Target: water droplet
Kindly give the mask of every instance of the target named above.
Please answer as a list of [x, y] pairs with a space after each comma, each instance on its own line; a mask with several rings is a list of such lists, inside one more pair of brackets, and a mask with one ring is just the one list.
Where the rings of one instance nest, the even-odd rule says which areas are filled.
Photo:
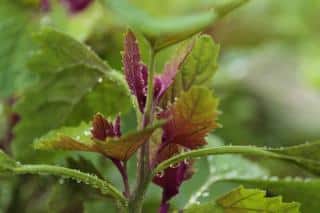
[[90, 136], [90, 134], [91, 134], [89, 130], [85, 130], [87, 131], [84, 131], [84, 135], [86, 136]]
[[176, 168], [180, 166], [180, 162], [176, 162], [178, 163], [170, 164], [170, 168]]
[[202, 197], [208, 197], [210, 195], [209, 192], [203, 192], [202, 195]]
[[102, 83], [103, 82], [103, 78], [101, 77], [99, 78], [98, 79], [98, 83]]
[[184, 163], [185, 165], [189, 165], [190, 164], [190, 160], [186, 158], [185, 160], [184, 158]]
[[64, 184], [64, 179], [62, 178], [59, 179], [59, 184]]
[[162, 178], [164, 176], [165, 172], [163, 171], [161, 171], [156, 174], [156, 175], [158, 178]]

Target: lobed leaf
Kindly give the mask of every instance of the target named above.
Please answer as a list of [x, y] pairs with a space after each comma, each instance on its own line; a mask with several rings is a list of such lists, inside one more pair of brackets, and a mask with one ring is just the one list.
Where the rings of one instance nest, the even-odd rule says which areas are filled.
[[208, 89], [200, 87], [194, 87], [187, 92], [183, 93], [179, 99], [166, 111], [160, 114], [160, 117], [166, 117], [170, 119], [164, 127], [163, 126], [164, 132], [165, 142], [168, 144], [177, 144], [191, 149], [199, 147], [206, 144], [205, 137], [209, 132], [218, 127], [218, 125], [216, 121], [217, 117], [217, 112], [218, 100], [213, 96], [211, 91]]
[[220, 47], [216, 44], [210, 36], [206, 35], [199, 35], [191, 42], [190, 47], [187, 47], [187, 54], [179, 67], [179, 71], [175, 78], [173, 85], [169, 88], [165, 94], [164, 101], [166, 103], [174, 100], [174, 98], [179, 96], [183, 91], [187, 91], [193, 86], [210, 86], [213, 77], [218, 67], [217, 62]]
[[[40, 136], [53, 129], [65, 125], [75, 125], [84, 120], [89, 120], [94, 113], [98, 110], [107, 115], [111, 115], [128, 110], [130, 102], [129, 99], [124, 98], [120, 99], [116, 97], [125, 96], [128, 94], [125, 82], [122, 75], [116, 71], [111, 69], [109, 65], [102, 61], [96, 54], [83, 44], [64, 34], [46, 27], [36, 37], [40, 47], [39, 51], [35, 53], [30, 61], [29, 69], [39, 75], [39, 81], [25, 92], [25, 94], [16, 106], [16, 110], [22, 119], [15, 129], [16, 137], [13, 144], [13, 150], [16, 157], [27, 161], [44, 160], [50, 158], [50, 156], [38, 153], [35, 155], [28, 143], [35, 138]], [[113, 94], [109, 93], [110, 90], [114, 92]]]
[[287, 177], [282, 179], [274, 180], [273, 178], [265, 179], [240, 179], [234, 178], [226, 181], [234, 183], [241, 184], [247, 187], [258, 187], [266, 190], [268, 194], [273, 196], [277, 195], [281, 195], [284, 197], [285, 201], [294, 200], [301, 204], [301, 212], [316, 212], [319, 208], [319, 203], [318, 201], [320, 198], [319, 192], [320, 188], [320, 179], [315, 179], [305, 178], [305, 179], [297, 177]]
[[52, 131], [46, 135], [40, 138], [35, 141], [34, 146], [36, 149], [45, 150], [66, 150], [81, 151], [96, 152], [115, 159], [125, 161], [129, 159], [137, 150], [142, 144], [144, 144], [156, 129], [163, 125], [163, 122], [159, 122], [151, 126], [146, 128], [140, 131], [129, 133], [122, 136], [120, 138], [116, 137], [107, 137], [104, 141], [100, 140], [93, 139], [91, 136], [90, 129], [91, 125], [84, 123], [77, 127], [65, 127], [61, 129]]
[[266, 192], [256, 189], [246, 189], [242, 187], [237, 188], [216, 200], [211, 202], [199, 205], [194, 205], [183, 211], [189, 213], [198, 212], [196, 213], [207, 212], [217, 212], [232, 213], [236, 213], [259, 212], [264, 212], [269, 213], [276, 212], [299, 213], [299, 209], [300, 205], [298, 203], [294, 202], [287, 203], [282, 201], [282, 197], [279, 196], [275, 197], [266, 197]]

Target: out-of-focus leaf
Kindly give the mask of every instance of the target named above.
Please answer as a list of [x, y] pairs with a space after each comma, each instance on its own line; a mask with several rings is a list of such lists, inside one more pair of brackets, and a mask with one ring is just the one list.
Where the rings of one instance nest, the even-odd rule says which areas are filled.
[[[36, 38], [40, 46], [40, 50], [34, 54], [30, 62], [30, 70], [39, 75], [39, 81], [27, 91], [25, 95], [17, 104], [16, 111], [20, 114], [22, 119], [15, 129], [16, 137], [13, 144], [13, 151], [17, 158], [25, 161], [29, 161], [51, 159], [49, 154], [44, 155], [40, 153], [34, 154], [31, 148], [30, 143], [37, 137], [41, 136], [50, 130], [67, 124], [74, 125], [83, 120], [89, 120], [94, 113], [98, 110], [107, 115], [114, 115], [117, 113], [127, 111], [130, 103], [129, 98], [116, 98], [112, 95], [121, 95], [126, 97], [127, 93], [125, 82], [122, 75], [116, 71], [111, 69], [109, 65], [104, 62], [96, 56], [94, 52], [84, 45], [64, 34], [48, 28], [46, 28], [39, 33]], [[108, 93], [110, 89], [117, 92], [113, 94]]]
[[52, 213], [83, 212], [84, 208], [83, 203], [86, 198], [86, 195], [82, 189], [82, 187], [77, 185], [73, 183], [63, 183], [66, 182], [62, 179], [60, 179], [58, 184], [54, 185], [50, 194], [50, 196], [48, 204], [48, 208], [50, 208]]
[[0, 65], [0, 99], [10, 96], [14, 93], [21, 92], [30, 82], [32, 78], [30, 74], [27, 70], [26, 63], [29, 51], [32, 45], [31, 33], [38, 28], [37, 17], [35, 12], [25, 7], [20, 3], [16, 1], [2, 0], [0, 3]]
[[180, 93], [188, 90], [193, 86], [197, 86], [210, 85], [214, 74], [218, 67], [217, 62], [220, 47], [216, 44], [210, 36], [206, 35], [196, 36], [195, 40], [193, 40], [192, 49], [182, 63], [179, 68], [180, 70], [175, 78], [174, 84], [169, 88], [165, 94], [165, 102], [173, 101], [175, 97], [179, 97]]
[[104, 0], [106, 4], [119, 18], [123, 22], [127, 23], [135, 29], [143, 33], [149, 41], [153, 43], [155, 49], [160, 49], [185, 39], [201, 31], [215, 22], [220, 17], [226, 14], [246, 2], [248, 0], [235, 0], [223, 5], [220, 5], [211, 10], [202, 12], [197, 14], [178, 17], [153, 17], [144, 11], [137, 8], [130, 4], [125, 0]]
[[95, 26], [98, 22], [103, 16], [103, 11], [101, 5], [97, 1], [93, 2], [88, 8], [80, 12], [71, 14], [66, 7], [65, 3], [71, 1], [62, 2], [64, 3], [51, 1], [51, 5], [50, 11], [46, 14], [45, 21], [43, 21], [43, 25], [48, 25], [65, 33], [80, 41], [85, 41], [93, 31]]
[[250, 212], [264, 212], [269, 213], [276, 212], [299, 213], [299, 204], [295, 202], [286, 203], [282, 201], [282, 197], [279, 196], [275, 197], [266, 197], [266, 192], [261, 190], [255, 189], [247, 189], [240, 187], [215, 200], [217, 201], [213, 201], [199, 205], [196, 204], [183, 211], [189, 213], [198, 212], [196, 213], [207, 212], [212, 212], [237, 213], [241, 212], [245, 213]]
[[101, 141], [93, 139], [91, 135], [90, 130], [91, 125], [83, 123], [78, 127], [66, 127], [59, 130], [55, 130], [50, 132], [46, 135], [35, 141], [35, 148], [43, 150], [68, 150], [81, 151], [96, 152], [109, 157], [120, 160], [128, 160], [136, 151], [141, 145], [145, 143], [155, 130], [163, 124], [162, 122], [155, 124], [140, 131], [129, 133], [120, 137], [121, 138], [113, 137], [107, 137], [105, 141]]

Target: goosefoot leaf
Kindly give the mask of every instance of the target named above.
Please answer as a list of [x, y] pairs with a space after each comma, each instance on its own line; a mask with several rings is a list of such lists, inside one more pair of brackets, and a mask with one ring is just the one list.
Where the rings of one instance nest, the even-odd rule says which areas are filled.
[[174, 144], [181, 145], [188, 148], [193, 149], [202, 146], [206, 144], [205, 137], [209, 132], [218, 127], [218, 125], [216, 121], [218, 112], [217, 113], [218, 102], [217, 98], [213, 96], [212, 92], [208, 89], [200, 87], [194, 87], [187, 92], [183, 93], [179, 99], [166, 111], [160, 114], [160, 118], [167, 118], [170, 120], [163, 126], [164, 133], [167, 137], [165, 143], [170, 144]]
[[118, 191], [109, 181], [103, 180], [94, 175], [88, 173], [84, 173], [78, 170], [57, 166], [47, 165], [41, 164], [43, 165], [24, 165], [17, 162], [13, 159], [8, 156], [2, 151], [0, 149], [0, 174], [8, 174], [19, 175], [26, 174], [47, 175], [51, 175], [58, 176], [64, 178], [69, 178], [78, 182], [78, 183], [82, 182], [100, 190], [102, 194], [113, 197], [124, 205], [126, 201], [121, 192]]
[[235, 189], [223, 196], [219, 198], [215, 201], [210, 202], [199, 205], [194, 205], [183, 211], [186, 213], [191, 213], [195, 212], [200, 213], [208, 212], [239, 213], [259, 212], [272, 213], [274, 212], [299, 213], [299, 209], [300, 205], [295, 202], [286, 203], [282, 201], [282, 197], [279, 196], [275, 197], [265, 197], [267, 192], [257, 189], [246, 189], [241, 186]]
[[[16, 137], [13, 144], [13, 150], [15, 155], [19, 160], [30, 161], [43, 161], [49, 158], [48, 154], [44, 155], [40, 153], [35, 154], [31, 148], [27, 143], [55, 128], [65, 125], [77, 125], [83, 120], [89, 120], [93, 114], [99, 110], [106, 115], [114, 115], [120, 111], [125, 112], [129, 109], [130, 99], [124, 98], [120, 99], [116, 97], [125, 97], [128, 93], [126, 84], [122, 75], [116, 71], [112, 70], [109, 65], [104, 62], [92, 51], [86, 46], [64, 34], [49, 28], [45, 28], [35, 36], [41, 48], [32, 56], [29, 66], [31, 71], [39, 76], [39, 81], [32, 87], [27, 90], [25, 94], [17, 104], [15, 109], [22, 118], [21, 122], [16, 126], [15, 131]], [[114, 92], [108, 96], [104, 95], [110, 91]]]
[[320, 190], [320, 179], [315, 179], [296, 177], [287, 177], [280, 179], [275, 180], [273, 177], [266, 179], [240, 179], [234, 178], [225, 181], [229, 182], [236, 183], [246, 186], [244, 187], [258, 187], [267, 190], [268, 194], [275, 195], [282, 195], [285, 200], [295, 200], [301, 204], [301, 212], [316, 212], [319, 210], [320, 206], [319, 202], [320, 198], [319, 190]]
[[186, 49], [187, 54], [182, 62], [179, 66], [179, 71], [175, 77], [174, 83], [170, 86], [166, 93], [165, 93], [163, 101], [164, 105], [169, 102], [173, 102], [174, 98], [179, 96], [184, 91], [188, 91], [193, 86], [209, 86], [212, 82], [213, 77], [218, 67], [217, 62], [220, 46], [214, 42], [212, 38], [208, 35], [199, 35], [194, 38]]
[[129, 133], [124, 135], [119, 138], [115, 137], [107, 137], [105, 141], [93, 139], [91, 135], [90, 130], [91, 125], [84, 123], [77, 127], [67, 127], [49, 132], [48, 134], [38, 139], [34, 143], [34, 148], [42, 150], [63, 150], [84, 151], [101, 153], [103, 155], [119, 160], [127, 161], [137, 150], [142, 144], [144, 144], [156, 129], [163, 125], [163, 122], [158, 122], [153, 125], [146, 128], [140, 131]]
[[178, 17], [163, 17], [159, 18], [150, 16], [148, 13], [133, 6], [126, 0], [104, 0], [106, 6], [114, 12], [122, 22], [129, 24], [132, 28], [142, 32], [145, 37], [152, 43], [155, 50], [158, 50], [183, 40], [203, 30], [211, 25], [221, 17], [225, 15], [234, 9], [244, 4], [248, 0], [236, 0], [230, 1], [223, 5], [219, 5], [210, 10], [201, 12], [197, 14]]

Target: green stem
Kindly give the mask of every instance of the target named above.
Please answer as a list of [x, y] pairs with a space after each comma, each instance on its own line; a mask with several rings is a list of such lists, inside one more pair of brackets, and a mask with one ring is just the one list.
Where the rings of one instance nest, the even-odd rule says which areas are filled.
[[186, 159], [194, 158], [203, 157], [211, 155], [232, 154], [242, 154], [260, 156], [266, 157], [283, 160], [287, 161], [292, 162], [299, 165], [301, 164], [301, 162], [298, 158], [291, 156], [280, 154], [275, 153], [262, 148], [250, 146], [222, 146], [220, 147], [206, 148], [187, 152], [177, 155], [159, 164], [153, 172], [153, 174], [155, 174], [164, 170], [165, 169]]
[[70, 178], [78, 182], [82, 182], [100, 190], [102, 194], [110, 196], [114, 198], [121, 203], [123, 207], [127, 205], [127, 202], [122, 193], [117, 190], [111, 183], [101, 179], [94, 175], [82, 172], [78, 170], [57, 166], [47, 165], [22, 165], [11, 169], [16, 174], [27, 174], [48, 175], [52, 175], [59, 176], [65, 178]]
[[[141, 148], [139, 155], [138, 170], [137, 185], [135, 190], [129, 202], [129, 212], [136, 213], [142, 212], [143, 201], [149, 183], [151, 179], [150, 165], [149, 152], [149, 141], [147, 141]], [[150, 55], [148, 69], [148, 75], [147, 96], [145, 110], [143, 116], [140, 126], [141, 129], [145, 128], [147, 125], [151, 125], [153, 121], [153, 84], [154, 74], [155, 68], [154, 70], [155, 62], [154, 64], [155, 58], [155, 52], [151, 44]]]

